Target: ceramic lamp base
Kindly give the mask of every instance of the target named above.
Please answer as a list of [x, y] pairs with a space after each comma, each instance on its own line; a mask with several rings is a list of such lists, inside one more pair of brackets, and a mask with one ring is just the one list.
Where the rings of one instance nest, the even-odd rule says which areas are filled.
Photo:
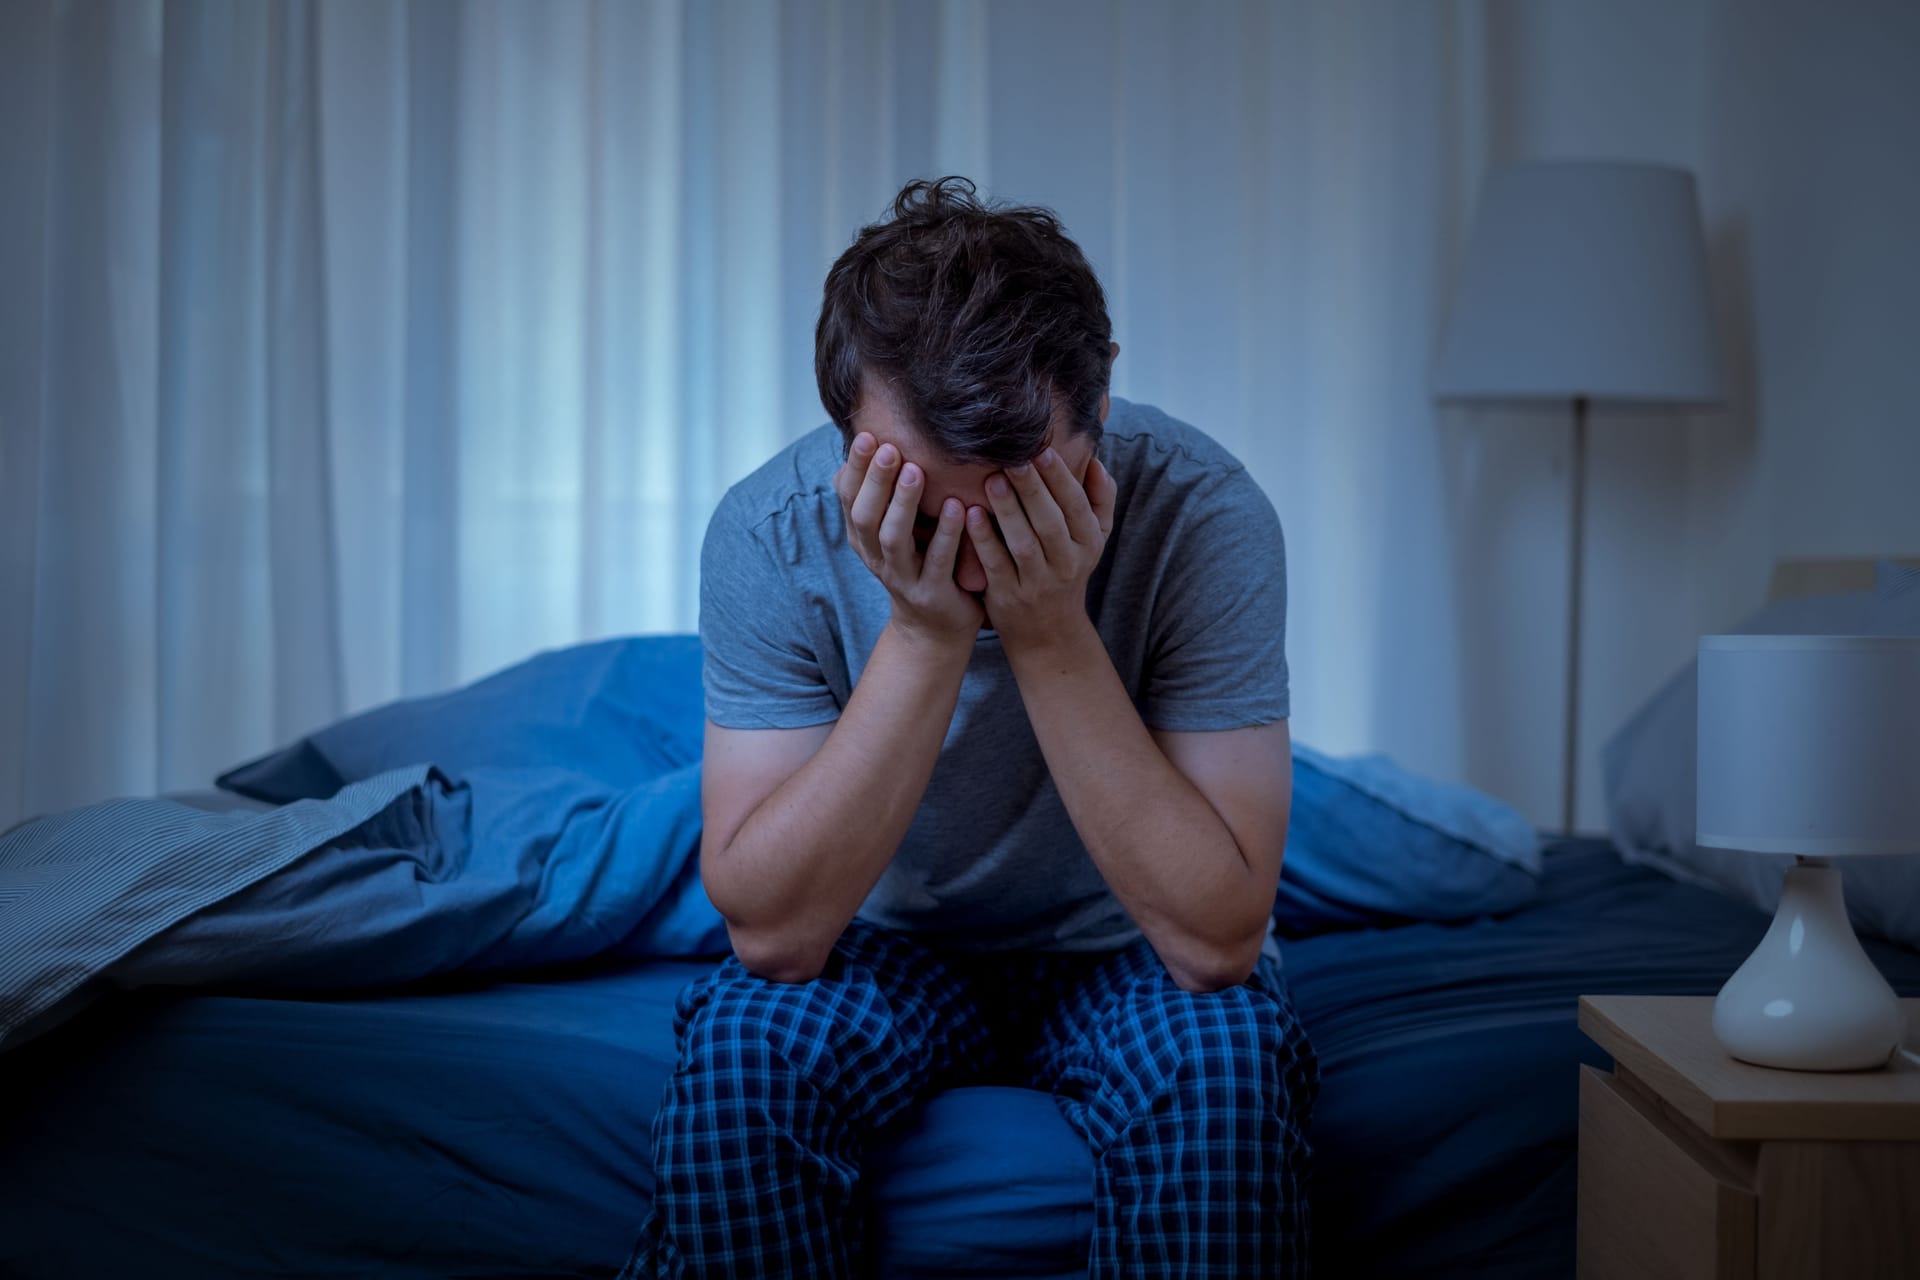
[[1862, 948], [1846, 914], [1839, 871], [1805, 858], [1787, 873], [1778, 909], [1766, 936], [1720, 991], [1714, 1007], [1715, 1034], [1731, 1056], [1756, 1065], [1797, 1070], [1842, 1071], [1885, 1067], [1898, 1047], [1904, 1030], [1904, 1017], [1897, 996]]

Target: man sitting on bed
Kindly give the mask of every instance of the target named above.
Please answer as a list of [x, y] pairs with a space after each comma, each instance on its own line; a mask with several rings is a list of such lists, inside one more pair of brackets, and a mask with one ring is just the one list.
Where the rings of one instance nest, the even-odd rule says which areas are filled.
[[1114, 347], [1102, 290], [1083, 255], [1046, 210], [983, 206], [963, 179], [903, 189], [888, 221], [865, 228], [829, 272], [816, 337], [816, 379], [833, 423], [803, 437], [726, 493], [702, 549], [701, 632], [705, 647], [704, 886], [727, 922], [735, 954], [678, 998], [678, 1063], [652, 1131], [658, 1189], [628, 1276], [852, 1276], [870, 1266], [857, 1184], [869, 1137], [930, 1091], [967, 1082], [1047, 1089], [1095, 1157], [1091, 1275], [1265, 1277], [1306, 1271], [1305, 1133], [1318, 1075], [1269, 936], [1291, 786], [1282, 533], [1271, 505], [1234, 457], [1194, 428], [1107, 394]]

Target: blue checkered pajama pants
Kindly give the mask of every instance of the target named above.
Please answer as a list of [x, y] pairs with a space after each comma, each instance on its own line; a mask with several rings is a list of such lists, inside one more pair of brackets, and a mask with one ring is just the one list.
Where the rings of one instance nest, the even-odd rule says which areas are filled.
[[1296, 1277], [1307, 1273], [1306, 1127], [1318, 1086], [1317, 1065], [1276, 963], [1264, 956], [1247, 984], [1210, 994], [1181, 991], [1144, 939], [1112, 954], [933, 952], [906, 935], [854, 921], [817, 979], [803, 984], [780, 984], [751, 975], [734, 956], [684, 989], [675, 1006], [679, 1060], [652, 1128], [657, 1194], [621, 1280], [657, 1277], [848, 1277], [867, 1274], [858, 1180], [866, 1137], [931, 1090], [967, 1083], [1007, 1083], [1047, 1090], [1094, 1154], [1094, 1228], [1088, 1268], [1092, 1277]]

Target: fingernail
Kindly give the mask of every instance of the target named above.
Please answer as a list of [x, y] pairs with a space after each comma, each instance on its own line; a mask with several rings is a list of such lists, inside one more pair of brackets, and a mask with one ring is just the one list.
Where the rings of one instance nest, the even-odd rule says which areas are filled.
[[897, 451], [891, 443], [880, 445], [875, 458], [877, 462], [884, 466], [891, 466], [897, 458]]
[[1025, 478], [1031, 471], [1031, 465], [1026, 463], [1022, 463], [1008, 469], [1010, 473], [1021, 478]]
[[1040, 456], [1039, 460], [1042, 465], [1050, 467], [1056, 463], [1057, 459], [1057, 455], [1053, 449], [1049, 446]]
[[942, 510], [944, 516], [948, 518], [955, 518], [963, 514], [962, 504], [957, 499], [949, 498], [944, 502]]
[[986, 513], [983, 508], [975, 506], [970, 508], [968, 512], [969, 519], [976, 525], [984, 525], [986, 522]]
[[918, 469], [914, 464], [908, 463], [902, 470], [900, 481], [902, 487], [911, 488], [917, 486], [919, 479]]
[[987, 487], [990, 493], [997, 497], [1006, 495], [1009, 487], [1006, 480], [998, 476], [994, 476], [987, 481]]
[[855, 437], [853, 444], [855, 451], [863, 454], [870, 453], [874, 447], [874, 437], [864, 432]]

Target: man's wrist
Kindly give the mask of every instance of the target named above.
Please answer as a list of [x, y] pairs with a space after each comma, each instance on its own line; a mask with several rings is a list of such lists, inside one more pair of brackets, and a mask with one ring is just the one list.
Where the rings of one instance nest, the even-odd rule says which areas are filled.
[[965, 666], [970, 659], [976, 635], [960, 631], [924, 628], [905, 621], [895, 614], [886, 625], [886, 631], [892, 634], [899, 645], [922, 660], [933, 664]]
[[1036, 636], [1009, 641], [1003, 636], [1010, 664], [1018, 677], [1023, 669], [1036, 674], [1077, 669], [1094, 656], [1106, 657], [1105, 645], [1090, 617], [1082, 614], [1065, 625]]

